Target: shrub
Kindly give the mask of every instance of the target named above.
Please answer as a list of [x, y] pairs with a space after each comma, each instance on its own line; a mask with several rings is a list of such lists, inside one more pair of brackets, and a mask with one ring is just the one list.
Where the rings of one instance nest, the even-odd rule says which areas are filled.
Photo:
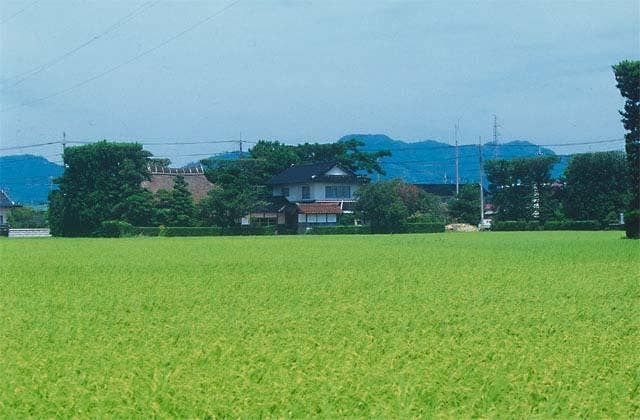
[[544, 230], [601, 230], [601, 225], [599, 221], [593, 220], [588, 220], [578, 221], [569, 220], [565, 221], [549, 221], [544, 224]]
[[116, 220], [110, 220], [101, 222], [100, 226], [96, 232], [95, 231], [95, 236], [104, 237], [110, 237], [115, 238], [119, 237], [132, 236], [136, 233], [134, 227], [130, 223], [122, 221]]
[[345, 213], [340, 216], [339, 220], [339, 224], [342, 226], [355, 226], [355, 223], [356, 217], [354, 213]]
[[492, 223], [491, 230], [496, 231], [531, 231], [542, 230], [542, 227], [539, 222], [535, 221], [496, 221]]
[[625, 213], [625, 226], [626, 234], [627, 238], [632, 238], [636, 239], [640, 238], [640, 210], [633, 210]]

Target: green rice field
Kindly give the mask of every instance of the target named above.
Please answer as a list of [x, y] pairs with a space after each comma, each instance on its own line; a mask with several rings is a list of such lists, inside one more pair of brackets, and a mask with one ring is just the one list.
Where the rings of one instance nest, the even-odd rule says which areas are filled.
[[0, 239], [0, 417], [178, 417], [182, 418], [257, 417], [565, 417], [640, 417], [640, 242], [622, 239], [622, 232], [499, 232], [408, 235], [88, 239]]

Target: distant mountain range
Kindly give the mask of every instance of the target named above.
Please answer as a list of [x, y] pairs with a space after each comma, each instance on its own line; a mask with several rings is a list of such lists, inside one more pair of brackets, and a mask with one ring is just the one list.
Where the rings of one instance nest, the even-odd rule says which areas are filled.
[[[401, 178], [410, 183], [455, 183], [455, 169], [456, 153], [455, 146], [434, 140], [427, 140], [415, 142], [407, 142], [393, 139], [385, 135], [379, 134], [351, 134], [341, 137], [341, 141], [356, 139], [365, 143], [363, 150], [367, 151], [382, 150], [391, 150], [392, 156], [380, 160], [387, 174], [380, 179]], [[488, 160], [497, 158], [508, 159], [519, 157], [533, 157], [538, 155], [555, 156], [555, 152], [550, 149], [539, 146], [527, 141], [510, 141], [497, 144], [490, 143], [484, 144], [482, 148], [483, 159]], [[479, 150], [478, 145], [459, 145], [459, 166], [461, 182], [477, 182], [479, 178]], [[555, 179], [563, 174], [570, 156], [560, 156], [560, 162], [553, 168], [552, 175]]]
[[[455, 147], [446, 143], [433, 140], [410, 142], [395, 140], [385, 135], [357, 134], [349, 134], [339, 140], [359, 139], [365, 143], [363, 150], [367, 151], [382, 150], [390, 150], [393, 156], [381, 159], [386, 174], [379, 179], [401, 178], [410, 183], [455, 183]], [[51, 179], [60, 176], [64, 168], [40, 156], [28, 155], [13, 155], [0, 157], [0, 188], [7, 191], [12, 200], [23, 204], [36, 205], [46, 203], [49, 192], [52, 186]], [[532, 157], [540, 154], [549, 156], [556, 155], [553, 151], [526, 141], [511, 141], [498, 144], [488, 143], [482, 146], [482, 153], [485, 160], [496, 158]], [[479, 178], [479, 158], [477, 145], [460, 145], [459, 150], [460, 162], [459, 163], [461, 183], [477, 182]], [[563, 174], [570, 156], [560, 156], [560, 162], [553, 168], [553, 177], [557, 178]], [[218, 159], [234, 159], [239, 156], [238, 152], [228, 152], [214, 157]]]
[[47, 203], [48, 198], [48, 194], [52, 187], [52, 178], [60, 176], [63, 172], [63, 167], [49, 161], [43, 157], [32, 155], [12, 155], [10, 156], [0, 156], [0, 188], [6, 191], [11, 199], [16, 202], [29, 205], [39, 205]]

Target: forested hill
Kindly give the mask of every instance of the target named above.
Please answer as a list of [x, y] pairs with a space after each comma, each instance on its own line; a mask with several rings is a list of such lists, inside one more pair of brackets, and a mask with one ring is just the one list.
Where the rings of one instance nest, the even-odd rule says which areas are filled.
[[63, 167], [49, 161], [43, 157], [31, 155], [13, 155], [9, 156], [0, 156], [0, 188], [6, 191], [12, 200], [21, 204], [38, 205], [46, 203], [51, 186], [51, 179], [60, 176], [63, 171]]
[[[385, 135], [359, 134], [353, 134], [341, 137], [341, 141], [352, 139], [362, 140], [365, 144], [364, 151], [389, 149], [393, 156], [382, 159], [383, 166], [387, 174], [383, 178], [394, 178], [399, 177], [410, 183], [444, 183], [446, 178], [447, 183], [455, 183], [455, 147], [449, 144], [433, 140], [428, 140], [416, 142], [407, 142], [393, 139]], [[556, 155], [551, 149], [545, 148], [526, 141], [510, 141], [502, 143], [497, 147], [491, 143], [485, 144], [482, 149], [484, 159], [488, 160], [496, 157], [508, 159], [518, 157], [533, 157], [541, 153], [547, 156]], [[479, 158], [477, 145], [461, 145], [459, 149], [460, 159], [460, 175], [462, 182], [470, 182], [477, 181], [479, 176]], [[554, 167], [553, 176], [557, 177], [563, 174], [570, 156], [561, 156], [561, 162]]]

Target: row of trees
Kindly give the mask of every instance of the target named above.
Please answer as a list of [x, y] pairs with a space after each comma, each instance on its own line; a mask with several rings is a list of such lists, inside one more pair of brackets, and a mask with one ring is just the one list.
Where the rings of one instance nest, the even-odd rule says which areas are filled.
[[487, 161], [485, 166], [492, 203], [497, 211], [495, 220], [513, 220], [526, 221], [537, 220], [544, 222], [551, 220], [594, 220], [611, 223], [617, 222], [619, 213], [625, 212], [630, 187], [626, 157], [623, 152], [601, 152], [595, 153], [578, 154], [572, 157], [562, 178], [554, 182], [551, 176], [551, 170], [558, 161], [558, 157], [541, 157], [522, 159]]
[[208, 160], [203, 162], [207, 168], [205, 175], [216, 186], [196, 207], [183, 177], [176, 177], [174, 188], [168, 191], [162, 190], [154, 194], [142, 188], [142, 181], [149, 178], [147, 164], [168, 165], [168, 161], [152, 160], [150, 153], [143, 150], [141, 144], [100, 142], [83, 146], [65, 148], [63, 155], [65, 171], [56, 182], [60, 188], [50, 194], [49, 224], [54, 235], [63, 236], [89, 236], [99, 231], [102, 221], [122, 221], [138, 226], [164, 225], [169, 226], [230, 226], [236, 224], [240, 218], [262, 205], [269, 194], [266, 184], [270, 178], [292, 164], [335, 161], [355, 171], [384, 173], [378, 161], [379, 157], [391, 155], [388, 151], [366, 152], [359, 150], [363, 143], [352, 140], [330, 144], [306, 144], [291, 146], [275, 142], [261, 141], [250, 151], [250, 155], [237, 160], [227, 161]]

